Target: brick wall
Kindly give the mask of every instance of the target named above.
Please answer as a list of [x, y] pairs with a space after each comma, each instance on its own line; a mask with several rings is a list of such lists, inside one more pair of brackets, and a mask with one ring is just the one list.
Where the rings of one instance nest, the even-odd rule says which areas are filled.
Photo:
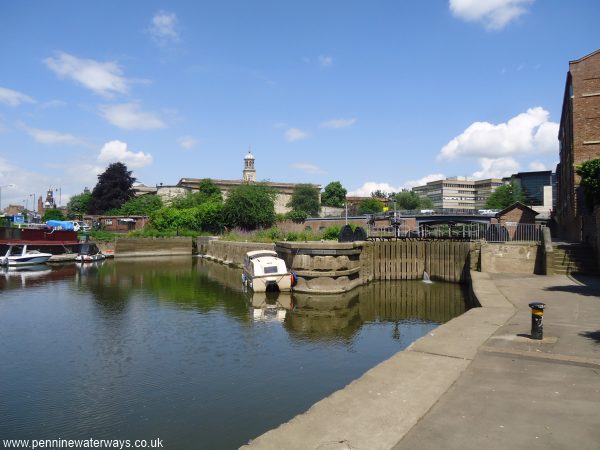
[[535, 224], [535, 212], [522, 209], [517, 207], [511, 210], [499, 217], [499, 224], [505, 224], [508, 222], [520, 223], [525, 224]]
[[589, 229], [593, 226], [592, 213], [584, 208], [582, 189], [579, 189], [580, 178], [575, 172], [576, 166], [588, 160], [600, 157], [600, 50], [578, 60], [570, 62], [565, 91], [559, 136], [561, 145], [560, 162], [557, 168], [558, 186], [559, 191], [557, 209], [557, 219], [561, 236], [569, 240], [582, 241], [589, 237], [590, 233]]

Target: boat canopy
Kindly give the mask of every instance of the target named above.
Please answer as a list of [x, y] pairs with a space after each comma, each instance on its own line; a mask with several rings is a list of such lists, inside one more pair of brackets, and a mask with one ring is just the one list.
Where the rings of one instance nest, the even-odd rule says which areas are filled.
[[72, 231], [74, 230], [74, 225], [72, 222], [66, 221], [52, 220], [48, 220], [46, 223], [47, 226], [55, 228], [62, 228], [63, 230]]

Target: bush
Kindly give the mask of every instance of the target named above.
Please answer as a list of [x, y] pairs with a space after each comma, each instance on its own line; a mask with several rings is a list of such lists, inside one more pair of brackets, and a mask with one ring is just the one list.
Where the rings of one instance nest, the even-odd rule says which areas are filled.
[[271, 227], [274, 223], [276, 218], [274, 204], [276, 192], [268, 186], [263, 184], [243, 184], [230, 191], [224, 205], [223, 212], [224, 223], [228, 226], [234, 228], [238, 227], [249, 230], [253, 230], [258, 228]]
[[285, 216], [285, 218], [292, 221], [296, 223], [304, 223], [308, 217], [307, 213], [303, 211], [293, 211], [295, 210], [288, 212]]

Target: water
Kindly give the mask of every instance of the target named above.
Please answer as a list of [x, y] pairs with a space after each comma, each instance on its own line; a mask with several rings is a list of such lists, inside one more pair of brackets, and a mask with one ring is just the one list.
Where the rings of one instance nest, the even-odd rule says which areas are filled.
[[0, 439], [162, 439], [168, 449], [233, 449], [309, 408], [315, 402], [341, 388], [427, 332], [465, 310], [464, 294], [459, 286], [445, 283], [399, 282], [372, 283], [340, 296], [281, 295], [276, 299], [241, 291], [241, 271], [198, 259], [178, 258], [107, 261], [96, 265], [41, 266], [32, 271], [0, 273]]

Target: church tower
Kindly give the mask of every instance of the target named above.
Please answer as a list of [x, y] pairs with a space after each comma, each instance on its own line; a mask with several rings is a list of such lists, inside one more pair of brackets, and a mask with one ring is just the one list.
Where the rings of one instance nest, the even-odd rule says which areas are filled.
[[255, 158], [249, 150], [244, 159], [243, 182], [256, 182], [256, 172], [254, 162], [255, 164]]

